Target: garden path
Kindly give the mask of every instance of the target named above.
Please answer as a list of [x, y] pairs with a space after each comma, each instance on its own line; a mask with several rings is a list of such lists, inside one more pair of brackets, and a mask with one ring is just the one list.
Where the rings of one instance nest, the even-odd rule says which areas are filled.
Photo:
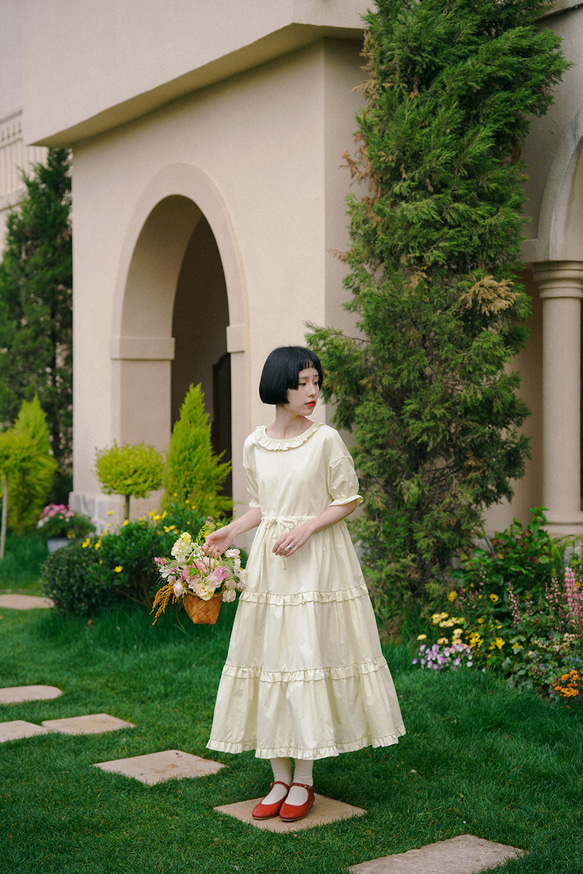
[[18, 594], [0, 594], [0, 608], [18, 609], [22, 610], [44, 608], [52, 608], [55, 604], [48, 598], [43, 597]]

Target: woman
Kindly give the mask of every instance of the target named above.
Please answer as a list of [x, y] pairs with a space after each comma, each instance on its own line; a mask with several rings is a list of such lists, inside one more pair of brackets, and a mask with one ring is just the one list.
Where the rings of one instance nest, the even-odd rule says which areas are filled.
[[[248, 561], [246, 588], [241, 597], [218, 693], [209, 749], [234, 753], [254, 749], [257, 757], [271, 759], [274, 780], [269, 793], [252, 811], [257, 820], [278, 815], [287, 822], [306, 816], [314, 801], [312, 761], [365, 747], [391, 745], [405, 732], [390, 672], [381, 651], [375, 620], [366, 585], [344, 520], [361, 503], [352, 457], [334, 428], [309, 420], [317, 402], [323, 378], [319, 357], [306, 348], [293, 346], [276, 348], [265, 361], [259, 389], [262, 402], [276, 406], [273, 424], [258, 428], [245, 441], [243, 462], [251, 509], [225, 527], [210, 534], [205, 543], [215, 557], [225, 551], [240, 534], [259, 526]], [[295, 759], [293, 783], [290, 759]]]

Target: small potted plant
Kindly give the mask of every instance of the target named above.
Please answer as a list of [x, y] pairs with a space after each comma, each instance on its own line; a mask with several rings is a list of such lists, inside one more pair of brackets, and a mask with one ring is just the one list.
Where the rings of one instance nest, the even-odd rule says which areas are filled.
[[37, 529], [41, 530], [47, 537], [48, 552], [52, 552], [65, 545], [72, 539], [82, 538], [95, 531], [95, 525], [88, 516], [76, 512], [70, 506], [62, 504], [51, 504], [46, 506], [41, 513], [37, 525]]
[[218, 526], [209, 518], [194, 541], [189, 532], [183, 532], [175, 542], [171, 551], [173, 558], [169, 559], [162, 557], [155, 558], [158, 570], [165, 583], [156, 593], [151, 613], [157, 610], [153, 624], [155, 624], [160, 614], [164, 612], [168, 604], [182, 602], [187, 613], [195, 624], [214, 624], [217, 620], [222, 602], [234, 601], [237, 592], [243, 590], [245, 571], [241, 568], [240, 551], [234, 548], [227, 550], [220, 559], [211, 558], [203, 549], [205, 537]]

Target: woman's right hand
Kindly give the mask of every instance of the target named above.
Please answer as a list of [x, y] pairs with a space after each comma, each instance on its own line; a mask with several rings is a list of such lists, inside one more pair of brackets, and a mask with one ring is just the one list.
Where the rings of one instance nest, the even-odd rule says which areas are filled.
[[205, 544], [206, 550], [211, 557], [218, 558], [221, 554], [227, 550], [234, 540], [229, 530], [229, 526], [225, 526], [209, 534], [205, 539]]

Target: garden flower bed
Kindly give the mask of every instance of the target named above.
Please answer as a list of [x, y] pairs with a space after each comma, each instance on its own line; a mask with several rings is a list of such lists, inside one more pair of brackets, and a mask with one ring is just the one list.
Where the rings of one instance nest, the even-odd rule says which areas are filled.
[[583, 699], [583, 590], [579, 556], [572, 550], [572, 566], [563, 566], [564, 544], [553, 542], [544, 528], [545, 520], [543, 510], [534, 510], [532, 520], [525, 530], [517, 521], [507, 531], [497, 535], [488, 548], [477, 549], [462, 560], [460, 569], [455, 572], [456, 586], [448, 592], [446, 609], [432, 614], [426, 628], [417, 638], [419, 650], [414, 662], [423, 668], [435, 670], [469, 668], [491, 671], [505, 678], [512, 687], [529, 687], [547, 696], [572, 703]]

